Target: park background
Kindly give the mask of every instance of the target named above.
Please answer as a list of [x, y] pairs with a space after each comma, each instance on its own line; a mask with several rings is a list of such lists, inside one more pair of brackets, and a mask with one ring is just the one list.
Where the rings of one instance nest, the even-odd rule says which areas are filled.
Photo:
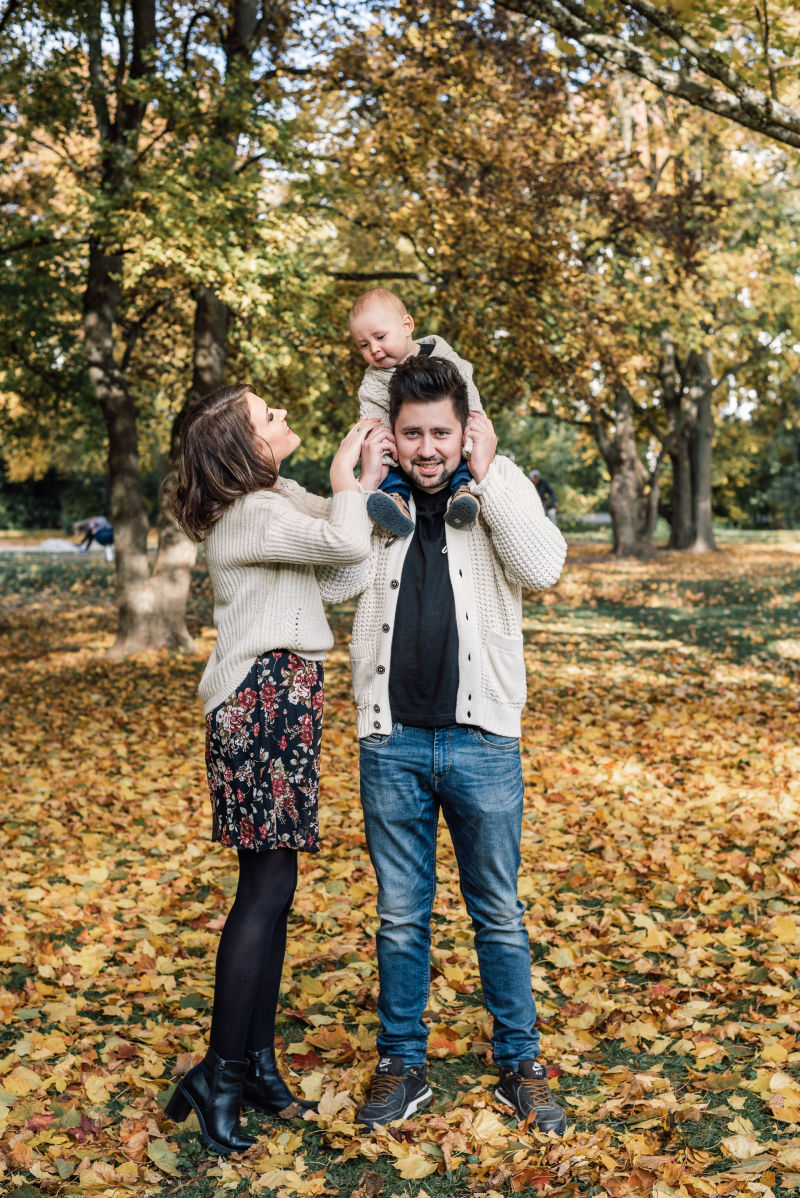
[[[208, 7], [137, 0], [79, 5], [6, 0], [0, 11], [2, 202], [0, 362], [3, 783], [0, 1111], [0, 1177], [9, 1194], [345, 1194], [786, 1195], [800, 1189], [798, 786], [797, 724], [800, 461], [798, 285], [799, 11], [783, 0], [653, 3], [275, 3], [235, 0]], [[423, 333], [440, 332], [470, 361], [504, 451], [554, 484], [571, 553], [558, 587], [524, 599], [530, 698], [523, 731], [527, 797], [522, 876], [548, 1063], [573, 1125], [562, 1142], [516, 1128], [491, 1098], [487, 1027], [449, 846], [442, 842], [431, 1001], [433, 1109], [394, 1133], [359, 1134], [352, 1118], [375, 1057], [374, 887], [360, 828], [346, 647], [352, 608], [333, 609], [322, 789], [323, 855], [303, 865], [285, 984], [280, 1055], [323, 1102], [318, 1119], [284, 1128], [263, 1120], [258, 1148], [239, 1161], [217, 1162], [160, 1114], [174, 1078], [202, 1051], [212, 986], [213, 951], [233, 885], [229, 859], [208, 847], [197, 680], [214, 638], [204, 562], [158, 508], [183, 411], [220, 382], [247, 379], [289, 415], [304, 441], [288, 472], [321, 491], [335, 443], [354, 419], [361, 362], [346, 339], [346, 312], [358, 291], [379, 283], [399, 290]], [[100, 510], [115, 523], [115, 564], [37, 548]], [[608, 536], [585, 520], [609, 512]]]

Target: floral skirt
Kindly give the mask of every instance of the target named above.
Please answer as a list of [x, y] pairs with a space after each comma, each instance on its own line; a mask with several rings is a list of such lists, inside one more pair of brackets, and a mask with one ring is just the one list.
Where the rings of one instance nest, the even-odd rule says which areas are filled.
[[289, 651], [275, 649], [258, 657], [238, 689], [206, 717], [206, 762], [213, 817], [212, 839], [234, 848], [262, 851], [284, 847], [313, 853], [319, 851], [318, 808], [318, 785], [323, 706], [323, 667], [320, 661], [306, 660]]

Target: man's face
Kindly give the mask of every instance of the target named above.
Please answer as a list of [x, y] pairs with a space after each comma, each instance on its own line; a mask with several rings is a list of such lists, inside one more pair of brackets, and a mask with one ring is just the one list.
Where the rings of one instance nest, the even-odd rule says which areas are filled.
[[377, 302], [370, 305], [350, 321], [350, 332], [364, 359], [369, 365], [379, 369], [392, 369], [407, 358], [416, 349], [412, 337], [414, 322], [410, 315], [389, 304]]
[[405, 402], [399, 410], [394, 428], [399, 466], [410, 476], [417, 487], [431, 493], [439, 491], [445, 487], [460, 463], [463, 440], [463, 430], [450, 397], [436, 402]]

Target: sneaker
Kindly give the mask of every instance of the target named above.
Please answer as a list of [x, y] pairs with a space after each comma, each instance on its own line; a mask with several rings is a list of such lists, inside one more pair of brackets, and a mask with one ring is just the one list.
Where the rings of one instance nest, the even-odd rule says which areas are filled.
[[377, 1124], [383, 1125], [409, 1117], [432, 1100], [432, 1091], [426, 1081], [426, 1064], [412, 1066], [406, 1072], [403, 1060], [395, 1055], [381, 1058], [373, 1075], [366, 1102], [357, 1113], [356, 1122], [370, 1128]]
[[374, 522], [391, 533], [396, 537], [405, 538], [414, 532], [415, 526], [405, 499], [400, 494], [377, 491], [369, 495], [367, 502], [367, 513]]
[[450, 499], [444, 519], [447, 524], [456, 529], [464, 529], [475, 523], [480, 511], [480, 503], [476, 496], [465, 485], [458, 488]]
[[567, 1126], [566, 1112], [557, 1104], [547, 1082], [547, 1069], [542, 1063], [534, 1059], [525, 1059], [520, 1062], [517, 1070], [502, 1067], [500, 1079], [494, 1095], [499, 1101], [516, 1110], [521, 1120], [532, 1116], [530, 1123], [535, 1122], [537, 1130], [546, 1133], [552, 1131], [559, 1135], [563, 1134]]

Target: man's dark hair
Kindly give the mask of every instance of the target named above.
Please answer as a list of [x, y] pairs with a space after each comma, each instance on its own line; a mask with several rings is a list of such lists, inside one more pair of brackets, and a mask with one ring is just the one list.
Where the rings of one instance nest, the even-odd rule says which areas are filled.
[[435, 356], [414, 356], [407, 359], [396, 367], [389, 383], [389, 425], [394, 428], [401, 406], [407, 402], [418, 403], [437, 402], [448, 398], [452, 400], [455, 414], [464, 429], [469, 415], [469, 404], [466, 384], [455, 365], [446, 359]]

